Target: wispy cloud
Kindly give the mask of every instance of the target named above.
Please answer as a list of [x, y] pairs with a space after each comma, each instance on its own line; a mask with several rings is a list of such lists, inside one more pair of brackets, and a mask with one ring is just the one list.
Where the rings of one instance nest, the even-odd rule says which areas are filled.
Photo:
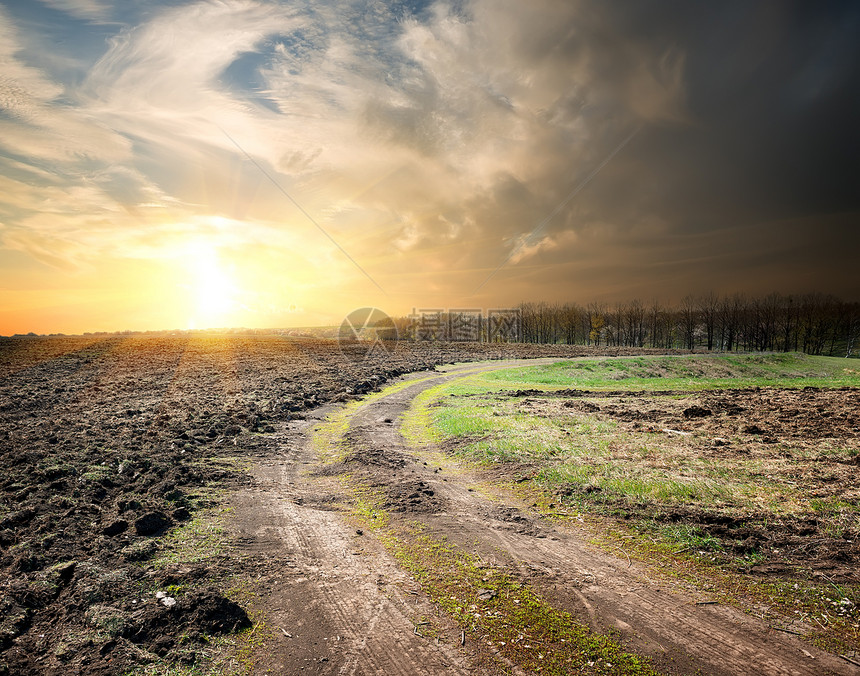
[[66, 98], [67, 87], [49, 78], [41, 70], [21, 61], [18, 56], [24, 46], [13, 23], [0, 6], [0, 105], [6, 116], [0, 119], [0, 145], [19, 157], [65, 165], [78, 163], [82, 160], [99, 159], [109, 162], [119, 162], [130, 158], [128, 141], [114, 132], [86, 110], [71, 105]]
[[[691, 6], [646, 0], [634, 7], [590, 0], [327, 1], [209, 0], [122, 3], [105, 0], [41, 0], [43, 6], [0, 5], [0, 242], [54, 266], [84, 266], [100, 257], [157, 258], [198, 239], [224, 249], [258, 248], [302, 271], [325, 265], [327, 289], [354, 287], [360, 275], [259, 172], [259, 163], [384, 287], [411, 298], [432, 287], [441, 299], [466, 295], [503, 261], [511, 260], [482, 292], [487, 302], [572, 288], [600, 289], [618, 275], [644, 282], [650, 268], [697, 274], [691, 261], [711, 254], [727, 221], [741, 228], [794, 216], [807, 224], [829, 209], [852, 214], [860, 209], [852, 190], [860, 148], [851, 121], [859, 111], [851, 76], [859, 52], [848, 26], [860, 25], [857, 12], [828, 13], [782, 7]], [[565, 199], [632, 129], [644, 130], [572, 200]], [[221, 133], [223, 128], [254, 160], [250, 161]]]
[[219, 144], [225, 140], [212, 134], [218, 130], [209, 123], [255, 128], [259, 122], [247, 105], [231, 96], [220, 84], [219, 77], [239, 55], [256, 51], [264, 38], [290, 32], [301, 24], [301, 18], [288, 7], [250, 0], [236, 0], [232, 2], [202, 2], [165, 9], [148, 22], [125, 30], [114, 38], [104, 56], [91, 70], [81, 90], [81, 104], [133, 135], [153, 134], [152, 139], [169, 143], [193, 140]]
[[[81, 157], [102, 167], [86, 167], [70, 211], [90, 215], [93, 231], [103, 238], [101, 214], [127, 211], [137, 217], [119, 219], [130, 232], [148, 228], [133, 205], [160, 202], [176, 216], [225, 207], [223, 197], [188, 180], [190, 172], [203, 172], [210, 184], [232, 183], [258, 203], [243, 210], [246, 217], [266, 220], [265, 209], [278, 209], [278, 199], [255, 184], [248, 166], [236, 173], [220, 162], [235, 151], [218, 130], [224, 127], [252, 155], [267, 163], [336, 236], [355, 242], [360, 258], [385, 260], [389, 273], [413, 265], [416, 253], [428, 267], [445, 266], [446, 244], [464, 243], [456, 264], [478, 269], [503, 259], [546, 212], [630, 121], [683, 118], [682, 55], [678, 50], [653, 50], [611, 35], [621, 47], [606, 66], [600, 44], [590, 38], [602, 20], [576, 3], [543, 2], [527, 9], [519, 2], [476, 0], [458, 8], [440, 1], [420, 16], [368, 11], [358, 4], [320, 5], [313, 9], [246, 0], [203, 1], [160, 8], [146, 22], [120, 30], [82, 84], [69, 90], [51, 82], [37, 70], [14, 60], [14, 47], [6, 52], [18, 72], [6, 96], [30, 123], [15, 126], [13, 151], [23, 156], [59, 161]], [[90, 18], [105, 18], [107, 4], [57, 1], [62, 8]], [[75, 238], [87, 227], [77, 222]], [[568, 220], [550, 228], [572, 227]], [[61, 96], [72, 103], [53, 105]]]
[[34, 120], [44, 108], [45, 104], [62, 93], [62, 86], [49, 80], [38, 70], [20, 62], [17, 58], [17, 54], [21, 49], [21, 44], [14, 26], [10, 18], [0, 5], [0, 106], [5, 114], [16, 120], [25, 122]]
[[111, 12], [111, 3], [100, 0], [39, 0], [44, 4], [50, 7], [67, 13], [76, 18], [95, 21], [103, 21], [109, 19]]

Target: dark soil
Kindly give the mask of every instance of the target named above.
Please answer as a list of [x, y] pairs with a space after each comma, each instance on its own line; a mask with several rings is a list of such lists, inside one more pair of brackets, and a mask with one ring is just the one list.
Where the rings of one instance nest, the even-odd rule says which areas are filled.
[[[152, 564], [164, 537], [208, 503], [204, 487], [230, 488], [250, 481], [243, 474], [216, 467], [212, 459], [250, 454], [264, 456], [277, 446], [278, 425], [326, 402], [348, 399], [373, 390], [394, 376], [456, 361], [549, 356], [594, 356], [593, 350], [557, 346], [401, 343], [391, 352], [378, 351], [365, 359], [366, 346], [354, 344], [343, 353], [336, 342], [255, 335], [154, 335], [0, 338], [0, 674], [116, 674], [157, 659], [192, 661], [203, 635], [234, 631], [248, 625], [247, 615], [217, 589], [220, 580], [241, 571], [237, 557], [209, 558], [206, 566], [163, 568]], [[407, 482], [389, 498], [392, 509], [434, 510], [438, 500], [422, 482]], [[174, 584], [175, 604], [168, 605], [154, 594]], [[618, 355], [634, 351], [619, 349], [600, 353]]]
[[546, 393], [530, 390], [506, 393], [522, 399], [521, 407], [541, 413], [547, 400], [561, 399], [560, 409], [590, 414], [619, 422], [629, 433], [685, 432], [688, 436], [676, 437], [691, 453], [723, 462], [740, 461], [758, 465], [762, 478], [785, 482], [812, 498], [856, 505], [848, 512], [823, 510], [794, 516], [733, 510], [730, 504], [704, 510], [701, 506], [633, 504], [628, 499], [605, 494], [598, 487], [570, 485], [563, 494], [596, 502], [625, 519], [688, 524], [699, 534], [719, 543], [718, 554], [733, 555], [737, 561], [749, 560], [743, 567], [753, 574], [786, 577], [818, 577], [836, 582], [860, 582], [860, 523], [856, 507], [860, 502], [860, 476], [856, 470], [860, 453], [860, 388], [825, 389], [806, 387], [801, 389], [757, 388], [727, 389], [694, 392], [678, 391], [602, 391], [564, 390]]
[[[848, 387], [834, 389], [807, 388], [799, 389], [763, 388], [714, 390], [697, 393], [695, 400], [699, 402], [692, 404], [689, 395], [675, 402], [661, 399], [657, 405], [646, 407], [607, 403], [600, 411], [614, 419], [627, 422], [653, 423], [676, 429], [717, 436], [731, 437], [738, 434], [764, 436], [763, 441], [771, 443], [833, 439], [841, 442], [860, 439], [860, 389]], [[600, 393], [607, 398], [628, 398], [632, 396], [649, 399], [660, 396], [683, 394], [678, 392], [648, 392], [644, 393]], [[579, 395], [593, 397], [597, 393]]]

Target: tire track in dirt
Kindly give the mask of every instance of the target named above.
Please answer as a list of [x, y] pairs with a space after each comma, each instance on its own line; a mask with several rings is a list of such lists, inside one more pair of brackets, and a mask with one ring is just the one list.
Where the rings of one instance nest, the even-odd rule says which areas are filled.
[[[402, 468], [411, 485], [417, 480], [430, 486], [443, 509], [434, 514], [411, 513], [408, 518], [422, 520], [433, 534], [445, 536], [467, 547], [478, 540], [477, 552], [485, 557], [502, 554], [508, 565], [519, 569], [525, 579], [540, 585], [548, 579], [552, 582], [554, 600], [599, 631], [619, 630], [624, 647], [652, 657], [656, 666], [678, 673], [741, 674], [745, 673], [811, 675], [860, 673], [859, 669], [790, 635], [778, 633], [759, 620], [730, 607], [709, 603], [692, 589], [684, 589], [680, 583], [657, 579], [642, 565], [609, 555], [585, 543], [586, 534], [571, 527], [548, 525], [521, 512], [514, 498], [500, 491], [492, 501], [467, 488], [480, 479], [463, 473], [441, 479], [418, 458]], [[359, 409], [350, 421], [349, 442], [401, 457], [417, 454], [404, 441], [397, 426], [382, 424], [383, 420], [397, 420], [422, 390], [476, 371], [475, 365], [430, 378], [377, 400]], [[486, 367], [487, 371], [503, 367], [497, 363]]]
[[[358, 533], [340, 514], [343, 489], [335, 479], [309, 476], [320, 465], [309, 441], [309, 427], [321, 419], [316, 417], [290, 423], [291, 428], [281, 440], [281, 458], [255, 467], [256, 488], [235, 494], [233, 501], [236, 517], [234, 525], [247, 550], [260, 562], [255, 587], [271, 589], [267, 596], [255, 605], [261, 607], [274, 636], [263, 655], [256, 655], [252, 673], [299, 673], [355, 675], [469, 674], [464, 657], [450, 642], [438, 644], [420, 635], [415, 621], [435, 612], [416, 589], [415, 585], [374, 538]], [[318, 410], [323, 416], [331, 407]]]

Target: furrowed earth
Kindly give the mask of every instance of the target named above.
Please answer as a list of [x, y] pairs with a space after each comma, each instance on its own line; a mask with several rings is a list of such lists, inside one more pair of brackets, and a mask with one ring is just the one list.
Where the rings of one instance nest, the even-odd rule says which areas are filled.
[[[822, 505], [836, 505], [836, 509], [795, 516], [764, 511], [733, 512], [728, 501], [709, 509], [697, 505], [693, 495], [687, 504], [655, 505], [603, 494], [604, 490], [592, 483], [572, 486], [560, 493], [560, 497], [583, 495], [624, 519], [638, 517], [666, 524], [685, 524], [714, 539], [721, 551], [742, 555], [755, 553], [763, 562], [750, 564], [748, 570], [755, 575], [812, 575], [838, 583], [860, 583], [860, 523], [853, 511], [842, 517], [838, 505], [860, 503], [860, 388], [846, 387], [830, 390], [813, 387], [786, 389], [757, 387], [749, 389], [726, 389], [694, 392], [678, 391], [593, 391], [561, 390], [537, 400], [527, 396], [530, 392], [512, 392], [512, 397], [521, 398], [520, 408], [538, 416], [579, 412], [619, 423], [617, 430], [641, 438], [657, 433], [683, 438], [685, 457], [705, 461], [712, 458], [724, 465], [741, 463], [758, 465], [752, 477], [767, 480], [779, 479], [794, 485]], [[638, 459], [644, 466], [659, 460]], [[842, 452], [831, 451], [835, 442]]]
[[[538, 389], [497, 383], [490, 392], [452, 392], [419, 403], [434, 389], [533, 363], [550, 366], [561, 358], [667, 354], [658, 351], [557, 346], [406, 343], [368, 353], [366, 345], [276, 336], [195, 334], [0, 338], [0, 674], [255, 674], [746, 673], [859, 674], [857, 627], [860, 392], [856, 387], [675, 388], [613, 389], [574, 384]], [[602, 445], [576, 459], [574, 478], [569, 459], [538, 453], [542, 436], [518, 456], [483, 458], [479, 454], [504, 447], [506, 433], [429, 433], [433, 415], [471, 400], [487, 415], [546, 424], [553, 434], [587, 434]], [[678, 495], [632, 497], [613, 482], [614, 470], [649, 477], [679, 474]], [[750, 485], [748, 501], [687, 475], [711, 466]], [[686, 540], [664, 547], [668, 531], [685, 533]]]
[[454, 361], [589, 354], [587, 350], [527, 345], [461, 345], [398, 343], [396, 351], [366, 355], [367, 345], [357, 344], [342, 350], [336, 341], [288, 339], [277, 336], [231, 335], [202, 334], [0, 338], [0, 610], [0, 674], [125, 673], [136, 666], [159, 662], [195, 662], [212, 637], [251, 626], [246, 609], [224, 596], [231, 580], [255, 563], [218, 551], [224, 538], [212, 540], [213, 551], [173, 554], [185, 533], [200, 536], [196, 515], [221, 503], [220, 493], [252, 482], [248, 473], [241, 471], [250, 461], [283, 450], [282, 425], [327, 402], [349, 400], [376, 389], [392, 377]]

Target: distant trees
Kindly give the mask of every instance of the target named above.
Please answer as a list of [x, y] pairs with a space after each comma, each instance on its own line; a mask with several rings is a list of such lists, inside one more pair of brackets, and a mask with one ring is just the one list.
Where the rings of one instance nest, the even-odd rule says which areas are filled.
[[842, 301], [832, 296], [814, 293], [799, 296], [772, 294], [762, 297], [749, 297], [739, 294], [721, 296], [708, 293], [698, 296], [687, 296], [675, 307], [663, 305], [656, 300], [647, 305], [637, 299], [611, 306], [596, 301], [586, 305], [534, 302], [521, 304], [523, 341], [528, 342], [640, 347], [696, 349], [732, 351], [800, 351], [815, 355], [856, 356], [860, 345], [860, 303]]
[[[602, 302], [591, 302], [584, 306], [572, 303], [523, 302], [514, 311], [516, 317], [511, 327], [495, 323], [489, 311], [482, 318], [480, 310], [420, 310], [418, 315], [393, 319], [398, 334], [430, 340], [452, 340], [511, 341], [515, 332], [522, 341], [531, 343], [726, 351], [801, 351], [812, 355], [860, 356], [860, 302], [846, 302], [832, 296], [815, 293], [794, 296], [775, 293], [761, 297], [749, 297], [738, 293], [724, 296], [708, 293], [699, 296], [687, 295], [675, 308], [653, 299], [648, 305], [637, 299], [612, 305]], [[511, 310], [493, 310], [503, 314]]]
[[707, 350], [712, 350], [714, 346], [714, 342], [719, 305], [719, 299], [716, 294], [711, 291], [695, 300], [697, 310], [705, 331], [706, 343]]
[[840, 325], [845, 337], [845, 357], [851, 357], [860, 340], [860, 304], [856, 303], [840, 303], [838, 314]]

